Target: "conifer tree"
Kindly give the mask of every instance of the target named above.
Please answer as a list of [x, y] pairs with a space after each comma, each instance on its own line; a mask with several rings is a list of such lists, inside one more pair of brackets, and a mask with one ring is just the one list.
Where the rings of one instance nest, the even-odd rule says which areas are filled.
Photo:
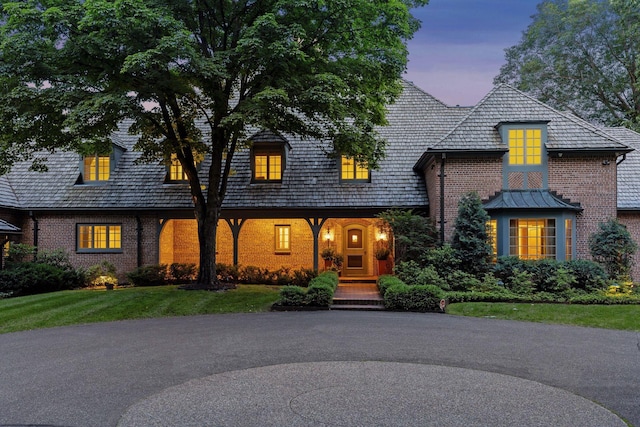
[[485, 273], [489, 270], [492, 253], [492, 248], [490, 244], [487, 229], [487, 223], [489, 220], [489, 216], [482, 206], [480, 198], [477, 193], [473, 192], [464, 195], [460, 200], [458, 204], [458, 215], [455, 222], [455, 228], [451, 245], [457, 253], [458, 258], [462, 260], [461, 268], [465, 271], [479, 276]]

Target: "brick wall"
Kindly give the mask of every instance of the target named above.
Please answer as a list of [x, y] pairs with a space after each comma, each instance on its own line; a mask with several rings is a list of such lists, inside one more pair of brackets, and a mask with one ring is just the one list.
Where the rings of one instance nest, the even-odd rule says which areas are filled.
[[[445, 163], [444, 207], [445, 213], [445, 240], [450, 242], [458, 210], [458, 202], [463, 195], [475, 190], [483, 201], [502, 189], [502, 159], [479, 157], [477, 158], [456, 159], [446, 158]], [[430, 207], [430, 215], [436, 222], [437, 228], [440, 228], [440, 160], [428, 165], [425, 174]]]
[[[640, 245], [640, 212], [619, 212], [618, 217], [619, 221], [626, 226], [636, 244]], [[633, 256], [632, 277], [636, 282], [640, 281], [640, 250]]]
[[588, 244], [588, 237], [598, 230], [599, 223], [617, 216], [617, 194], [616, 157], [600, 155], [588, 157], [566, 157], [549, 159], [548, 176], [549, 189], [574, 202], [579, 202], [584, 211], [577, 215], [576, 224], [577, 233], [576, 250], [576, 258], [590, 259]]
[[[249, 265], [272, 269], [283, 267], [296, 269], [313, 267], [313, 235], [310, 227], [304, 219], [251, 219], [245, 221], [240, 232], [238, 244], [238, 264], [245, 266]], [[169, 220], [164, 224], [160, 237], [160, 262], [169, 264], [173, 262], [199, 263], [197, 232], [196, 220]], [[377, 219], [350, 219], [328, 219], [323, 226], [319, 238], [319, 253], [328, 245], [341, 253], [343, 242], [343, 227], [354, 224], [365, 226], [367, 242], [367, 274], [375, 274], [374, 250], [376, 242]], [[216, 262], [233, 264], [233, 240], [231, 230], [226, 221], [220, 221], [218, 229]], [[275, 251], [275, 225], [291, 225], [291, 253], [282, 254]], [[322, 271], [324, 260], [319, 256], [318, 264]], [[330, 242], [326, 240], [326, 231], [330, 231]]]
[[[119, 280], [126, 281], [126, 273], [136, 268], [138, 260], [137, 223], [135, 216], [117, 215], [75, 215], [37, 214], [36, 218], [38, 222], [38, 250], [50, 250], [63, 249], [69, 253], [71, 263], [77, 267], [88, 267], [106, 260], [116, 265]], [[122, 251], [117, 253], [78, 253], [76, 249], [76, 227], [78, 223], [91, 224], [122, 224]], [[141, 245], [142, 249], [142, 264], [153, 264], [158, 262], [157, 218], [153, 216], [140, 216], [141, 224], [143, 228]], [[34, 223], [32, 219], [27, 219], [23, 224], [23, 234], [21, 243], [34, 245]]]

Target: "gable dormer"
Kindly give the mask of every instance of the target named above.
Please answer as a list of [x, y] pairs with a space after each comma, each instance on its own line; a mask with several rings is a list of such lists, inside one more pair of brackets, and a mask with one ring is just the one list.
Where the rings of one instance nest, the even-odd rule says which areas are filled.
[[80, 156], [80, 173], [76, 184], [87, 184], [98, 185], [106, 183], [110, 178], [125, 149], [118, 145], [112, 144], [110, 153], [99, 153], [88, 155]]
[[501, 122], [496, 127], [503, 143], [509, 149], [503, 158], [503, 189], [510, 190], [548, 189], [548, 159], [546, 146], [547, 142], [547, 121], [533, 121], [531, 122]]
[[250, 138], [251, 144], [251, 159], [252, 183], [277, 183], [282, 181], [286, 167], [287, 153], [291, 148], [287, 140], [280, 135], [270, 131], [262, 131], [257, 133]]

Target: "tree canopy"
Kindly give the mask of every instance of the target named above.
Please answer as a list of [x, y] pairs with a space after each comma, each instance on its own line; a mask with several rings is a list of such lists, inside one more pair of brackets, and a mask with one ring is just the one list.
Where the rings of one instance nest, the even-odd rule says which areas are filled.
[[[400, 92], [399, 78], [407, 65], [406, 42], [420, 26], [409, 9], [426, 4], [428, 0], [219, 0], [20, 0], [0, 3], [0, 173], [8, 170], [15, 162], [31, 159], [34, 151], [73, 150], [83, 153], [104, 152], [110, 148], [110, 135], [124, 119], [132, 120], [131, 133], [141, 135], [135, 148], [143, 152], [143, 160], [168, 162], [173, 153], [181, 163], [189, 181], [200, 238], [200, 283], [215, 283], [215, 247], [216, 227], [226, 190], [233, 154], [248, 144], [247, 128], [263, 129], [330, 141], [337, 152], [355, 157], [356, 161], [375, 167], [383, 155], [385, 144], [374, 128], [385, 123], [385, 108]], [[202, 183], [194, 162], [200, 156], [211, 156], [211, 165]], [[37, 162], [35, 168], [47, 167]]]
[[587, 120], [610, 125], [625, 125], [640, 132], [640, 0], [546, 0], [538, 5], [538, 11], [518, 44], [506, 50], [506, 63], [495, 80], [496, 85], [504, 81], [561, 110], [568, 110]]

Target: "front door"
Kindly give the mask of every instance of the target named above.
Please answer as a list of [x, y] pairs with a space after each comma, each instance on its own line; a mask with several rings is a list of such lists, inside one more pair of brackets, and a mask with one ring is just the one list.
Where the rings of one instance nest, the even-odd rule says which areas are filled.
[[366, 250], [367, 246], [367, 233], [366, 227], [359, 225], [351, 225], [345, 227], [343, 249], [344, 247], [344, 254], [343, 275], [348, 276], [363, 276], [367, 274]]

